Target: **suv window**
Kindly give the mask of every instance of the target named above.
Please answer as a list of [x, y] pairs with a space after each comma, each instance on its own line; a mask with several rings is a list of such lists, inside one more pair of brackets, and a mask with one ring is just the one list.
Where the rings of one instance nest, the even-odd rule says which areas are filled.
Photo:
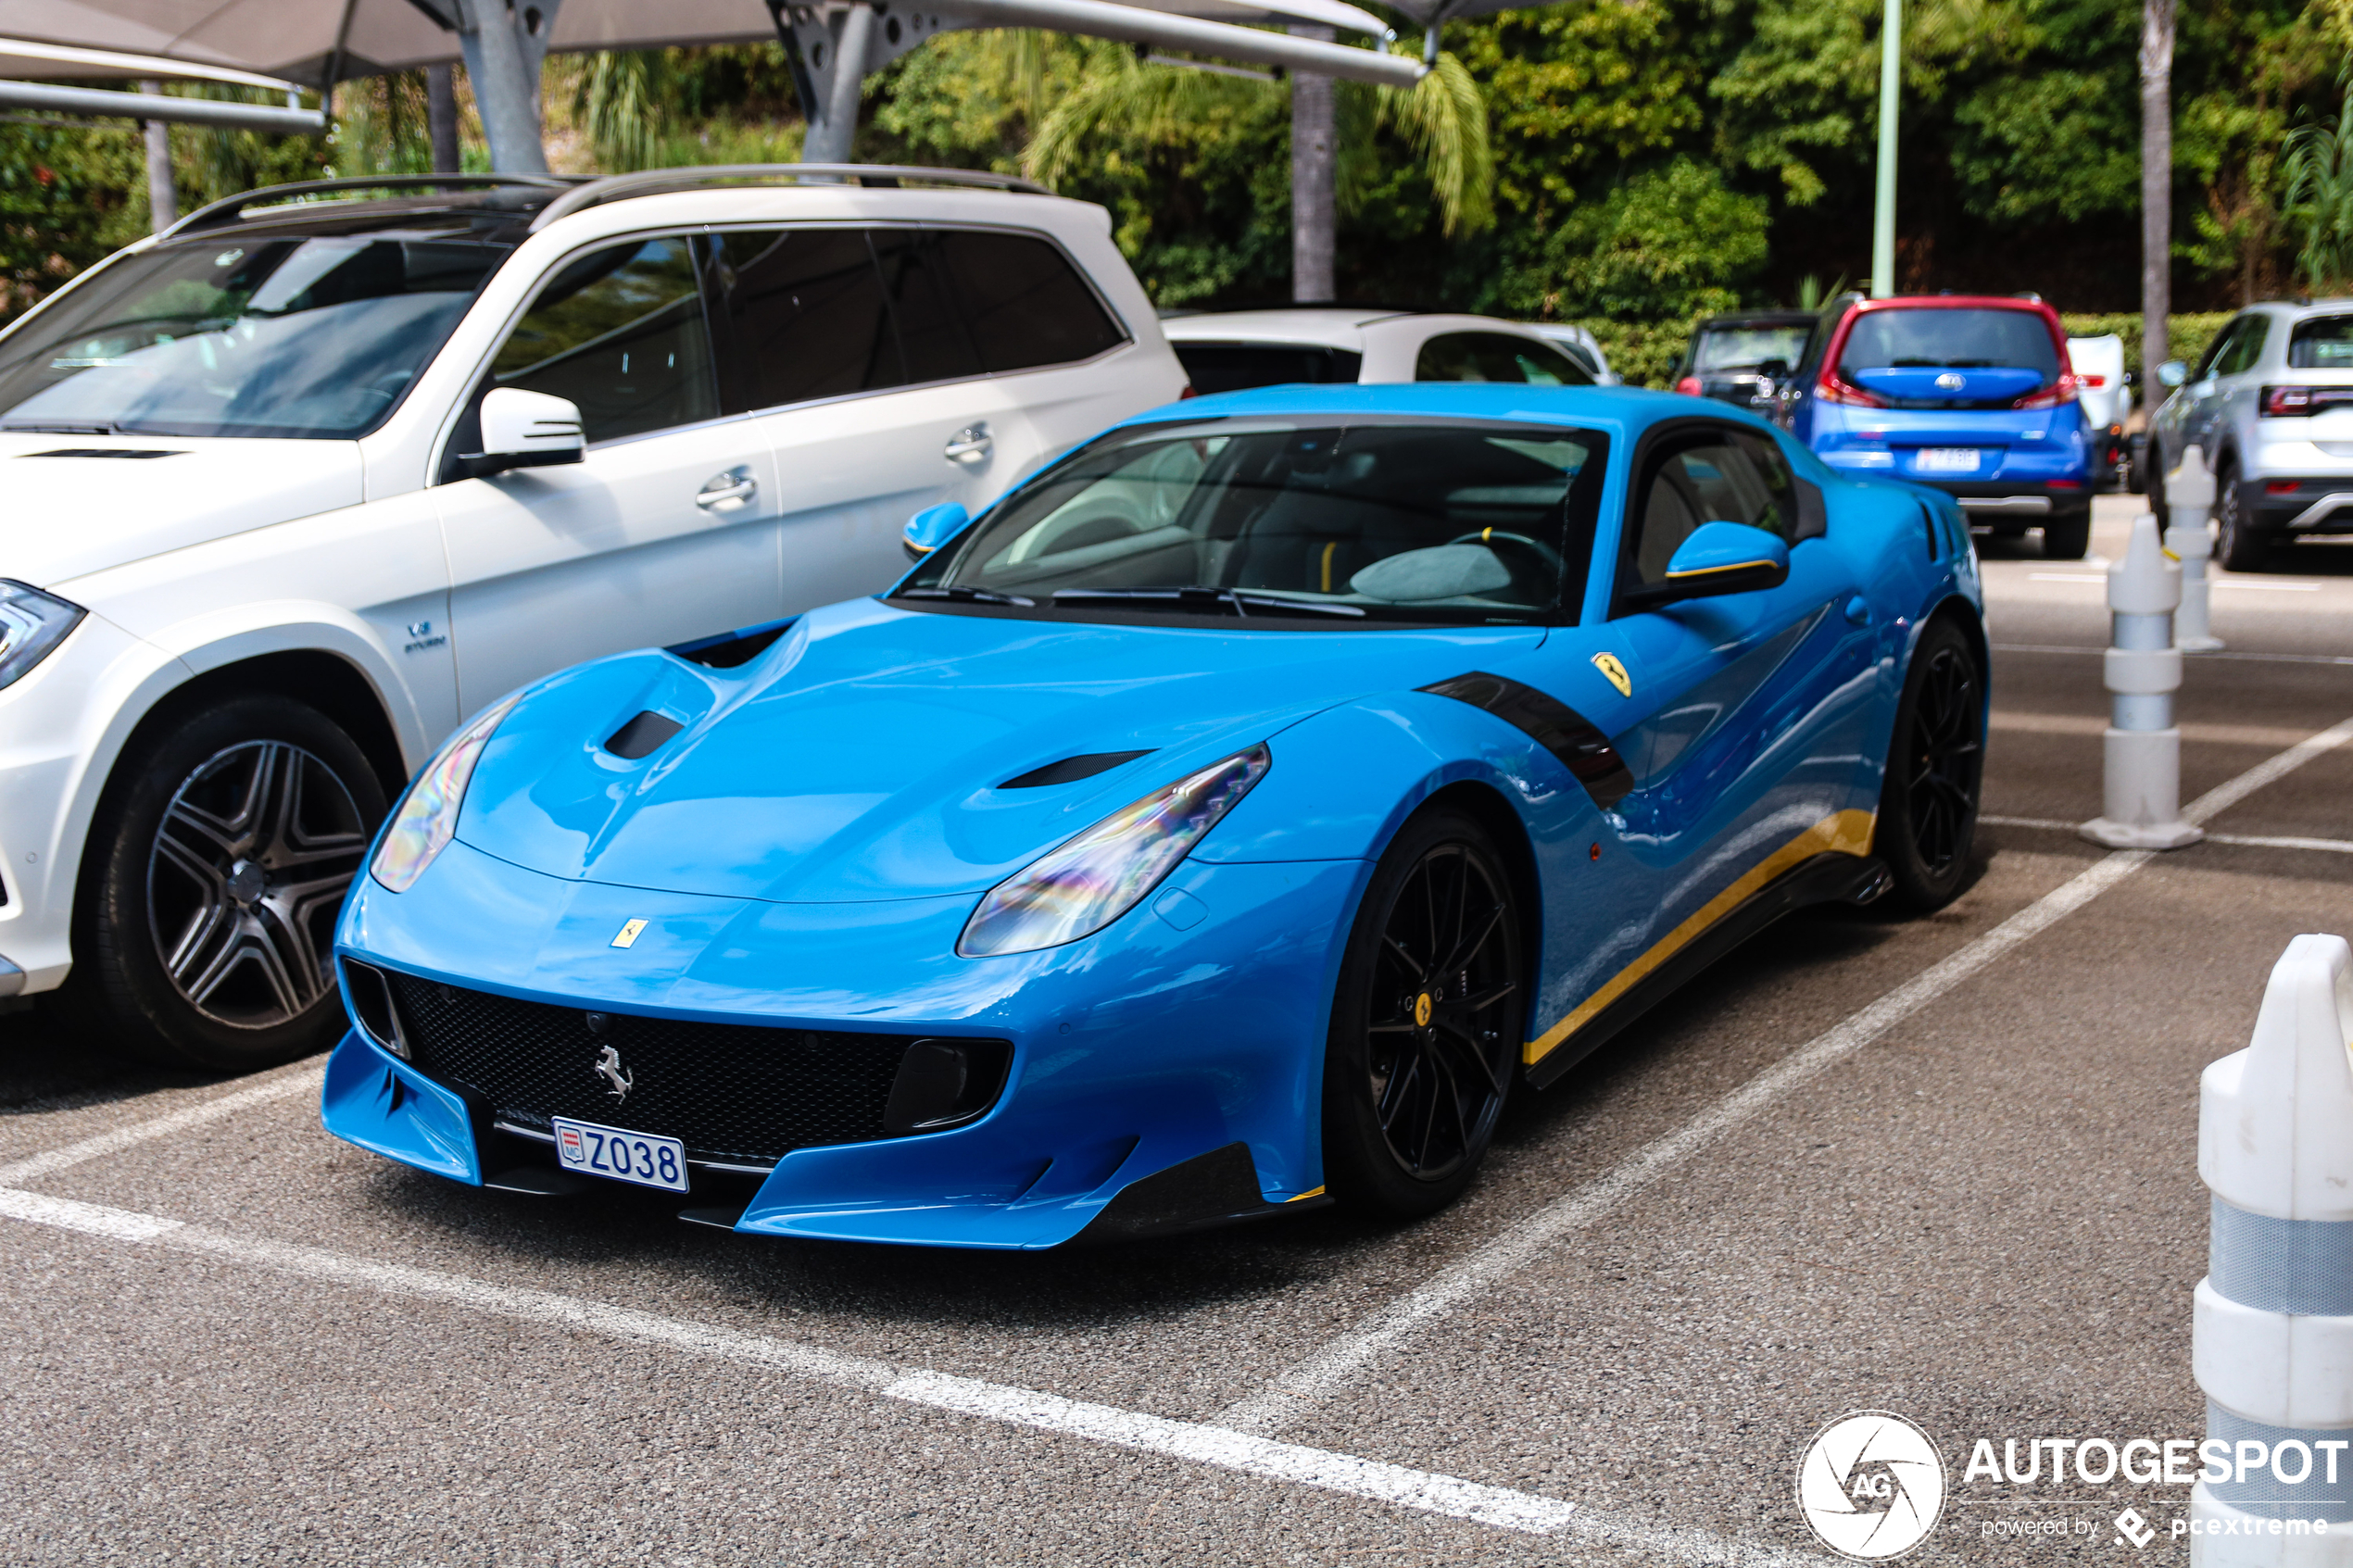
[[1851, 378], [1856, 371], [1904, 367], [2008, 367], [2036, 370], [2047, 386], [2059, 373], [2058, 351], [2042, 313], [2021, 308], [1920, 306], [1868, 310], [1856, 319], [1840, 351], [1838, 371]]
[[896, 383], [900, 359], [882, 282], [862, 231], [852, 229], [795, 229], [728, 232], [712, 236], [715, 277], [723, 296], [730, 345], [740, 361], [730, 379], [728, 404], [731, 412], [836, 396]]
[[1196, 393], [1202, 395], [1285, 383], [1353, 383], [1358, 380], [1363, 356], [1354, 352], [1313, 345], [1208, 343], [1177, 341], [1171, 343]]
[[2353, 370], [2353, 316], [2317, 317], [2296, 323], [2291, 332], [2287, 359], [2291, 369]]
[[2212, 373], [2224, 376], [2241, 374], [2254, 368], [2260, 358], [2268, 335], [2269, 319], [2259, 314], [2242, 318], [2226, 350], [2219, 358]]
[[608, 440], [710, 419], [718, 413], [709, 337], [690, 242], [674, 237], [625, 243], [582, 256], [557, 273], [501, 346], [491, 366], [494, 385], [519, 387], [567, 398], [579, 407], [587, 441]]
[[1436, 335], [1424, 344], [1417, 356], [1414, 379], [1418, 382], [1460, 382], [1582, 386], [1592, 384], [1592, 378], [1572, 360], [1548, 345], [1501, 333], [1466, 332]]
[[1727, 521], [1768, 529], [1791, 543], [1803, 536], [1800, 491], [1780, 451], [1767, 438], [1718, 427], [1669, 442], [1649, 456], [1633, 516], [1629, 585], [1662, 583], [1674, 551], [1705, 521]]
[[2205, 358], [2190, 380], [2199, 382], [2222, 372], [2219, 368], [2223, 360], [2232, 354], [2239, 337], [2246, 330], [2250, 318], [2242, 316], [2228, 323], [2222, 332], [2213, 340]]
[[900, 351], [900, 371], [893, 383], [920, 383], [978, 375], [983, 367], [950, 276], [946, 255], [948, 236], [938, 232], [881, 229], [869, 232], [890, 306]]
[[1056, 246], [1038, 237], [988, 231], [944, 230], [944, 249], [961, 289], [965, 318], [985, 369], [993, 373], [1087, 360], [1127, 340], [1125, 332], [1110, 316], [1090, 287]]

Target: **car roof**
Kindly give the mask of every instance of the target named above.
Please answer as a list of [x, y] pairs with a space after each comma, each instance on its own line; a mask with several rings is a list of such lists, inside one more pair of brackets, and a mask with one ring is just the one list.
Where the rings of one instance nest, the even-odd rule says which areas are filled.
[[1384, 308], [1326, 307], [1293, 307], [1202, 313], [1164, 318], [1160, 325], [1170, 341], [1225, 341], [1315, 344], [1329, 347], [1353, 348], [1360, 345], [1363, 327], [1412, 313]]
[[1791, 309], [1729, 312], [1708, 317], [1699, 324], [1702, 331], [1718, 327], [1756, 326], [1811, 326], [1818, 318], [1818, 312]]
[[1534, 423], [1600, 429], [1630, 435], [1669, 418], [1716, 418], [1762, 430], [1771, 429], [1761, 418], [1727, 405], [1701, 403], [1685, 395], [1628, 387], [1541, 387], [1512, 383], [1393, 383], [1285, 384], [1202, 396], [1145, 411], [1112, 428], [1247, 416], [1415, 416], [1442, 420], [1486, 420], [1522, 425]]

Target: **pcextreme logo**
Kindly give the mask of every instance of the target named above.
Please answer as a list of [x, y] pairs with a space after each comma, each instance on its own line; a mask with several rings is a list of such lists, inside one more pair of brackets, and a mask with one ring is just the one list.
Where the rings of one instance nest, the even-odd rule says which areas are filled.
[[1921, 1429], [1903, 1416], [1881, 1411], [1857, 1411], [1834, 1420], [1817, 1433], [1801, 1461], [1797, 1483], [1798, 1502], [1808, 1524], [1825, 1545], [1851, 1559], [1869, 1562], [1896, 1559], [1931, 1536], [1942, 1512], [1946, 1488], [1945, 1469], [1934, 1445]]

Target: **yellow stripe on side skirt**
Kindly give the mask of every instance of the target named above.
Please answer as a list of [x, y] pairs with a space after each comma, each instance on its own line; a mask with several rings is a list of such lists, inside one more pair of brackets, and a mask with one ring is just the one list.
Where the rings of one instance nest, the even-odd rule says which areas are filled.
[[1524, 1047], [1524, 1062], [1534, 1064], [1752, 895], [1790, 869], [1822, 853], [1869, 854], [1875, 813], [1851, 809], [1827, 818], [1759, 862], [1607, 982], [1560, 1022]]
[[1327, 1188], [1320, 1185], [1318, 1187], [1296, 1194], [1283, 1201], [1288, 1202], [1295, 1202], [1321, 1196], [1326, 1192]]

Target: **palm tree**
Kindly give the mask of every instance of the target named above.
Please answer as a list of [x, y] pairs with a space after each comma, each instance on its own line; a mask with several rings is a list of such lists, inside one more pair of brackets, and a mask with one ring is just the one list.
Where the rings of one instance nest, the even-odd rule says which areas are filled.
[[[1122, 53], [1112, 69], [1094, 71], [1049, 112], [1024, 153], [1024, 172], [1051, 187], [1076, 169], [1089, 135], [1107, 129], [1150, 143], [1181, 143], [1189, 128], [1224, 115], [1247, 114], [1277, 94], [1292, 93], [1294, 140], [1314, 134], [1319, 120], [1335, 150], [1337, 120], [1353, 120], [1369, 132], [1393, 121], [1419, 159], [1439, 202], [1442, 230], [1448, 236], [1491, 225], [1493, 165], [1484, 100], [1478, 84], [1455, 55], [1441, 52], [1436, 67], [1410, 92], [1294, 77], [1290, 85], [1251, 73], [1171, 68]], [[1335, 180], [1306, 177], [1295, 145], [1293, 161], [1294, 298], [1306, 303], [1332, 296], [1328, 238], [1342, 194]]]
[[2296, 264], [2314, 295], [2330, 293], [2353, 274], [2353, 93], [2348, 93], [2346, 112], [2335, 118], [2296, 127], [2285, 138], [2285, 215], [2303, 229], [2304, 240]]

